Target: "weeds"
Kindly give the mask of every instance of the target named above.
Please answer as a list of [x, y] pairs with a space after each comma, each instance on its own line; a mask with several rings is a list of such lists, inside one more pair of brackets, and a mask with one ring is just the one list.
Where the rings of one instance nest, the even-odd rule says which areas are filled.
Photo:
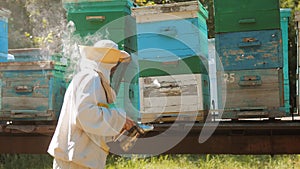
[[[107, 159], [107, 165], [106, 169], [296, 169], [300, 168], [300, 155], [282, 155], [278, 156], [260, 155], [254, 156], [256, 155], [164, 155], [152, 157], [139, 158], [138, 156], [124, 157], [110, 155]], [[48, 155], [32, 155], [22, 154], [14, 155], [4, 154], [0, 154], [0, 169], [52, 169], [52, 158]]]

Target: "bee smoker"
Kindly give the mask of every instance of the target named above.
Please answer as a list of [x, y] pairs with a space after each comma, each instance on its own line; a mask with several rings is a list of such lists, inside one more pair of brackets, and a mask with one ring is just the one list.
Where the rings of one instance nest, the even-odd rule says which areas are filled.
[[138, 124], [134, 126], [129, 130], [127, 131], [125, 130], [117, 136], [114, 140], [114, 142], [118, 141], [121, 148], [124, 152], [126, 152], [130, 150], [135, 144], [138, 138], [143, 135], [147, 132], [148, 132], [154, 129], [154, 127], [149, 125], [146, 125]]

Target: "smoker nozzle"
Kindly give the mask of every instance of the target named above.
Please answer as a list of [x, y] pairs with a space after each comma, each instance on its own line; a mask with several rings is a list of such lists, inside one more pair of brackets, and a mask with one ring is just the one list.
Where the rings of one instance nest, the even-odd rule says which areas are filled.
[[148, 132], [153, 130], [155, 128], [151, 125], [136, 124], [136, 125], [131, 128], [131, 129], [127, 131], [125, 130], [117, 136], [114, 140], [114, 142], [118, 141], [120, 145], [121, 148], [126, 152], [132, 148], [137, 140], [141, 135], [143, 135]]

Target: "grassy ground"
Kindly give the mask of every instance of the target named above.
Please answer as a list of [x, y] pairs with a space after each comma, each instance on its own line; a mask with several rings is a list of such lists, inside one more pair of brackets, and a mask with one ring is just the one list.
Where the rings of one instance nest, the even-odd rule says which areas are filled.
[[[113, 156], [109, 156], [107, 162], [107, 169], [296, 169], [300, 168], [300, 155], [270, 156], [266, 155], [262, 156], [254, 156], [250, 155], [244, 156], [222, 155], [164, 155], [155, 157], [141, 158], [133, 157], [129, 158]], [[47, 155], [3, 155], [3, 153], [0, 157], [0, 169], [52, 169], [52, 158]]]

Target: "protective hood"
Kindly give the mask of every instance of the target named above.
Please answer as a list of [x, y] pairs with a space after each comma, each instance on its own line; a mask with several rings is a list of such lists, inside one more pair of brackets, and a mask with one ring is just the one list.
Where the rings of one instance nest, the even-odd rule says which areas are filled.
[[130, 60], [130, 56], [126, 51], [120, 50], [118, 49], [118, 45], [114, 42], [110, 40], [100, 40], [93, 45], [95, 46], [79, 46], [80, 52], [82, 56], [90, 60], [92, 60], [98, 62], [109, 64], [116, 64], [120, 62], [124, 62]]
[[118, 45], [114, 42], [110, 40], [100, 40], [93, 45], [95, 46], [79, 46], [80, 53], [82, 57], [80, 68], [81, 70], [86, 69], [96, 70], [101, 72], [104, 76], [109, 83], [110, 81], [110, 75], [111, 69], [121, 62], [129, 62], [130, 60], [130, 56], [127, 52], [118, 49]]

